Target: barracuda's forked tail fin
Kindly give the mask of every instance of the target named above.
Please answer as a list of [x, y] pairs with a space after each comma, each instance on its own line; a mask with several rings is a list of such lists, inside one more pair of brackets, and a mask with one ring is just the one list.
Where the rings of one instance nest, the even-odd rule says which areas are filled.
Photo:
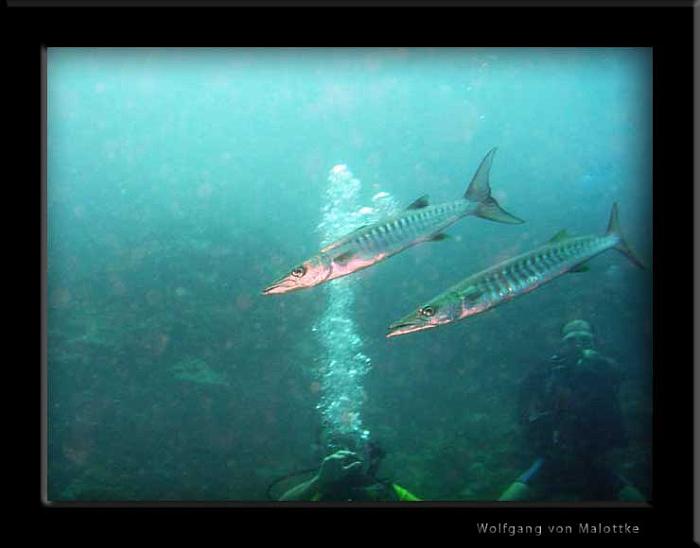
[[501, 208], [495, 199], [491, 195], [491, 191], [489, 181], [489, 175], [493, 157], [496, 151], [495, 147], [486, 154], [471, 181], [466, 191], [464, 196], [466, 200], [479, 203], [474, 214], [479, 217], [498, 222], [512, 224], [520, 224], [524, 222], [523, 220], [510, 214]]
[[627, 244], [620, 229], [618, 218], [618, 212], [617, 203], [614, 203], [611, 211], [608, 227], [605, 235], [611, 235], [616, 236], [619, 240], [615, 247], [615, 249], [619, 251], [629, 259], [634, 264], [638, 267], [643, 269], [647, 268], [635, 254]]

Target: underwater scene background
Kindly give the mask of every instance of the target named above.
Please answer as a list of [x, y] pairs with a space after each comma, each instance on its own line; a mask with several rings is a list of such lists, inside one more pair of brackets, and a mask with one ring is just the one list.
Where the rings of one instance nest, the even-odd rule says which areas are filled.
[[[619, 395], [628, 441], [610, 455], [615, 467], [647, 496], [651, 493], [652, 275], [613, 250], [592, 259], [589, 272], [566, 274], [528, 294], [475, 317], [421, 333], [386, 339], [387, 326], [465, 277], [544, 243], [563, 228], [573, 235], [604, 234], [613, 202], [617, 202], [624, 238], [648, 266], [652, 266], [651, 49], [106, 49], [49, 48], [47, 55], [47, 209], [46, 344], [48, 500], [267, 500], [267, 488], [282, 476], [317, 466], [327, 452], [323, 432], [343, 427], [379, 444], [387, 452], [378, 475], [395, 480], [425, 500], [494, 500], [532, 462], [532, 452], [518, 425], [518, 402], [525, 375], [554, 352], [564, 323], [581, 318], [592, 324], [600, 351], [618, 361], [624, 373]], [[362, 215], [379, 214], [377, 195], [402, 208], [427, 193], [433, 203], [460, 199], [485, 153], [498, 146], [491, 172], [492, 194], [505, 210], [527, 221], [520, 225], [501, 224], [470, 216], [448, 228], [448, 241], [423, 243], [351, 276], [287, 295], [262, 296], [262, 288], [317, 252], [329, 231], [328, 212], [344, 210], [347, 230], [362, 224]], [[328, 191], [337, 165], [352, 174], [352, 203]], [[328, 377], [332, 360], [342, 373]], [[348, 409], [334, 406], [346, 393]]]

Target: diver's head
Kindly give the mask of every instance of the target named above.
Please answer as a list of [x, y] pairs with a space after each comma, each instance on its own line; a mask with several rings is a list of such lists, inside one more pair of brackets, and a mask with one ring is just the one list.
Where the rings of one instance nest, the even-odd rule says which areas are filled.
[[589, 323], [583, 320], [574, 320], [567, 323], [562, 327], [561, 334], [561, 340], [556, 354], [551, 358], [553, 362], [563, 363], [573, 359], [577, 359], [582, 356], [585, 352], [594, 350], [595, 340], [593, 332]]
[[292, 270], [262, 291], [262, 295], [280, 294], [310, 287], [317, 285], [325, 281], [331, 275], [331, 264], [329, 259], [324, 255], [318, 255], [293, 268]]
[[589, 323], [583, 320], [574, 320], [565, 324], [562, 328], [562, 342], [568, 344], [572, 344], [581, 349], [593, 349], [595, 344], [595, 338], [591, 327]]

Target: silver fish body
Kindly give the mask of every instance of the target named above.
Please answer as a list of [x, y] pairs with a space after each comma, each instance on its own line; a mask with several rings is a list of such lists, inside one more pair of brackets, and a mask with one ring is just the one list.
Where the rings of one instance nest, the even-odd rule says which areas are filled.
[[363, 269], [422, 242], [434, 240], [436, 235], [465, 216], [473, 214], [475, 208], [474, 204], [461, 200], [404, 211], [381, 222], [358, 230], [349, 239], [322, 249], [320, 253], [332, 267], [327, 280], [335, 279]]
[[265, 295], [285, 293], [318, 285], [367, 268], [410, 247], [424, 242], [444, 239], [442, 231], [465, 216], [472, 215], [503, 223], [518, 224], [524, 221], [503, 210], [491, 196], [489, 174], [492, 159], [496, 149], [494, 148], [483, 159], [468, 188], [463, 199], [433, 205], [429, 205], [427, 196], [422, 196], [402, 212], [372, 224], [361, 227], [342, 238], [322, 248], [318, 254], [304, 262], [262, 291]]
[[483, 271], [468, 277], [389, 327], [388, 338], [432, 328], [478, 314], [533, 290], [565, 273], [585, 269], [582, 265], [594, 257], [612, 248], [619, 250], [639, 267], [644, 267], [624, 241], [617, 222], [617, 207], [614, 203], [607, 233], [601, 236], [566, 237], [564, 232], [560, 233], [546, 244], [536, 249], [509, 259]]

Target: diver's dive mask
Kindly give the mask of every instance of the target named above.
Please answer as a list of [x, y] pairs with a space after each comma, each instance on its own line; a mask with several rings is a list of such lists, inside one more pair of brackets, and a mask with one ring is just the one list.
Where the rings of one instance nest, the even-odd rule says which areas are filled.
[[589, 353], [597, 353], [594, 349], [594, 340], [592, 335], [588, 332], [572, 332], [563, 338], [555, 354], [550, 357], [550, 362], [557, 366], [562, 366], [575, 364], [578, 360], [584, 357]]

